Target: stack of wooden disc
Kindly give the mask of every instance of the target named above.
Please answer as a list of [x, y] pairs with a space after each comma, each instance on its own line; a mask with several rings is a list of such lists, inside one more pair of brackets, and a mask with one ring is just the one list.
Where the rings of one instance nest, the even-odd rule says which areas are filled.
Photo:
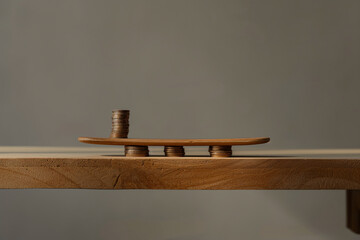
[[113, 138], [126, 138], [128, 137], [129, 129], [129, 119], [130, 111], [128, 110], [113, 110], [112, 113], [112, 129], [110, 137]]

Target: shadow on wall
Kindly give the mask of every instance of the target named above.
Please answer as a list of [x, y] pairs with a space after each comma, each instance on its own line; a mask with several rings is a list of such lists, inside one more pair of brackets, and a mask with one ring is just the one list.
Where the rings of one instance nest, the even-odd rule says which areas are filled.
[[343, 190], [294, 190], [290, 191], [266, 191], [265, 194], [267, 199], [281, 208], [294, 218], [295, 218], [304, 224], [307, 228], [311, 229], [327, 239], [331, 239], [335, 240], [343, 238], [345, 236], [349, 237], [348, 239], [358, 239], [358, 236], [346, 228], [346, 192]]
[[[238, 239], [240, 235], [245, 239], [261, 239], [292, 240], [312, 239], [317, 240], [358, 239], [358, 235], [352, 233], [345, 226], [345, 196], [344, 191], [202, 191], [126, 190], [113, 191], [99, 190], [2, 190], [0, 194], [0, 211], [6, 219], [0, 217], [0, 239], [36, 239], [105, 239], [112, 239], [117, 238], [130, 240], [143, 239], [158, 240], [167, 239], [195, 240]], [[20, 218], [22, 224], [18, 224]]]

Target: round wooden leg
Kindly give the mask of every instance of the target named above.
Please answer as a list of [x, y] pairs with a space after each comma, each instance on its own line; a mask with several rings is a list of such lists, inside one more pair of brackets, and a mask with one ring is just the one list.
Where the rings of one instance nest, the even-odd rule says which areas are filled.
[[148, 146], [125, 146], [125, 156], [132, 157], [140, 157], [149, 156], [149, 153]]
[[211, 157], [230, 157], [232, 156], [232, 152], [231, 147], [233, 146], [209, 146], [209, 152]]
[[164, 148], [165, 156], [170, 157], [184, 157], [185, 155], [184, 147], [182, 146], [165, 146]]

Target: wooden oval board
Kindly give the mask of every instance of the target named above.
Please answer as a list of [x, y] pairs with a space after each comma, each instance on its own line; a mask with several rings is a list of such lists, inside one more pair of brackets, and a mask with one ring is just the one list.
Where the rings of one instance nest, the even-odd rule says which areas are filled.
[[83, 137], [79, 137], [78, 141], [85, 143], [91, 144], [114, 145], [123, 145], [146, 146], [223, 146], [230, 145], [228, 146], [235, 145], [248, 145], [261, 144], [269, 142], [270, 138], [266, 137], [256, 138], [245, 138], [223, 139], [147, 139], [125, 138], [101, 138]]

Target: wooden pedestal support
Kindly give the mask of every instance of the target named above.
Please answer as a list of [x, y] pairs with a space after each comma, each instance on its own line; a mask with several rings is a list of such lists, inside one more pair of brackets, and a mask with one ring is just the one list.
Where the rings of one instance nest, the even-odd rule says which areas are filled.
[[125, 146], [125, 156], [130, 157], [144, 157], [149, 156], [149, 153], [148, 146], [131, 146], [127, 145], [129, 146]]
[[354, 232], [358, 234], [360, 234], [360, 190], [347, 190], [346, 193], [347, 214], [347, 227]]
[[170, 157], [184, 157], [185, 155], [185, 151], [183, 146], [164, 146], [164, 150], [165, 156]]
[[211, 157], [231, 157], [232, 155], [232, 149], [231, 151], [232, 146], [231, 145], [229, 146], [209, 146], [209, 152]]

